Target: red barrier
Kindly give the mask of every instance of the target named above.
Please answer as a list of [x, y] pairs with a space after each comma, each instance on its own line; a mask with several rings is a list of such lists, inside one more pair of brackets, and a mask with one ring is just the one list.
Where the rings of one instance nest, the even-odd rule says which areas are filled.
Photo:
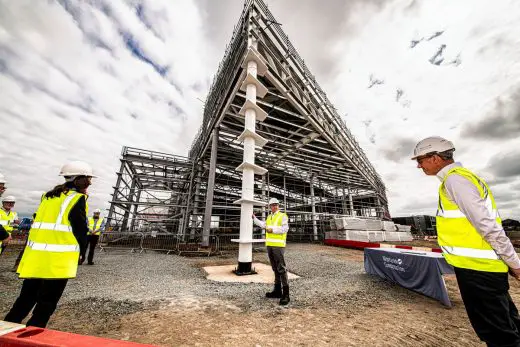
[[323, 241], [326, 245], [337, 246], [348, 248], [362, 249], [367, 248], [379, 248], [381, 244], [377, 243], [365, 242], [360, 241], [344, 240], [331, 239], [327, 239]]
[[348, 248], [360, 249], [369, 248], [396, 248], [412, 250], [423, 251], [427, 251], [439, 253], [442, 253], [442, 250], [439, 248], [435, 248], [419, 247], [407, 245], [400, 245], [384, 244], [367, 242], [347, 240], [325, 239], [324, 242], [325, 245], [336, 246]]
[[142, 344], [124, 341], [101, 338], [97, 337], [80, 335], [52, 330], [32, 327], [28, 327], [23, 329], [0, 336], [0, 347], [73, 347], [146, 347], [155, 347], [152, 345]]

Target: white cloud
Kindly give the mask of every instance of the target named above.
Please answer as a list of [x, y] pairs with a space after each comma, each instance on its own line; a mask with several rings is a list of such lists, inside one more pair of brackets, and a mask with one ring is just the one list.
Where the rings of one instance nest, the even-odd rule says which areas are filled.
[[[481, 140], [461, 135], [461, 130], [468, 124], [475, 124], [495, 110], [497, 97], [508, 95], [517, 91], [520, 74], [520, 54], [518, 50], [520, 26], [520, 7], [516, 1], [501, 1], [491, 4], [487, 1], [433, 1], [390, 1], [383, 8], [360, 5], [351, 13], [349, 29], [355, 31], [346, 40], [338, 40], [336, 50], [341, 58], [340, 69], [331, 94], [339, 107], [348, 113], [346, 121], [385, 181], [388, 189], [391, 211], [396, 215], [431, 211], [422, 207], [429, 200], [435, 208], [437, 182], [435, 178], [425, 178], [403, 151], [402, 144], [433, 135], [439, 135], [452, 139], [456, 145], [458, 158], [469, 167], [484, 172], [490, 159], [499, 154], [502, 148], [518, 148], [517, 136], [509, 139]], [[442, 65], [434, 65], [430, 61], [444, 44]], [[385, 82], [368, 88], [370, 74]], [[519, 217], [520, 211], [507, 208], [501, 214]], [[367, 120], [371, 121], [368, 135], [363, 124]], [[398, 88], [404, 92], [397, 103], [396, 98]], [[460, 56], [459, 65], [449, 64]], [[412, 48], [411, 41], [423, 39]], [[427, 41], [439, 30], [443, 33]], [[370, 135], [376, 141], [371, 144]]]
[[[2, 138], [1, 171], [9, 178], [9, 193], [19, 197], [18, 209], [30, 214], [39, 202], [32, 192], [47, 190], [61, 181], [57, 175], [60, 166], [67, 160], [80, 159], [91, 163], [99, 176], [90, 190], [91, 197], [89, 203], [92, 208], [107, 207], [122, 145], [128, 145], [185, 155], [201, 115], [201, 104], [195, 97], [204, 97], [210, 72], [206, 58], [205, 40], [199, 10], [192, 1], [157, 1], [123, 2], [105, 1], [89, 2], [63, 1], [59, 3], [26, 1], [0, 2], [0, 82], [2, 86], [0, 97], [0, 115], [3, 131]], [[149, 22], [159, 37], [146, 25], [141, 22], [136, 10], [137, 4], [144, 15], [162, 14]]]

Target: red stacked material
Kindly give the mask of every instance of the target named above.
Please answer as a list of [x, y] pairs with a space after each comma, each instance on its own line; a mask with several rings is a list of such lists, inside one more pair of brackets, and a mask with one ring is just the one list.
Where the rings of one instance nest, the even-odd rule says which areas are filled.
[[342, 247], [347, 248], [361, 249], [368, 248], [396, 248], [423, 251], [442, 253], [442, 250], [439, 248], [417, 247], [418, 246], [401, 245], [385, 244], [368, 242], [347, 240], [325, 239], [324, 242], [326, 245]]

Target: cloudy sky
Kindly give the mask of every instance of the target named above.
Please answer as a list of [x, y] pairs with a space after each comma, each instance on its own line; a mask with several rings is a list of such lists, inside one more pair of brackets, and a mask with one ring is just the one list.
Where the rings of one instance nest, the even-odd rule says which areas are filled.
[[[17, 210], [31, 214], [43, 192], [61, 181], [56, 175], [61, 164], [69, 160], [90, 161], [99, 177], [90, 190], [90, 208], [107, 208], [122, 146], [126, 145], [185, 155], [201, 120], [202, 103], [243, 6], [242, 0], [61, 0], [0, 0], [0, 117], [2, 132], [0, 139], [0, 170], [8, 179], [8, 193], [18, 196]], [[443, 136], [455, 141], [457, 158], [490, 182], [503, 216], [520, 218], [520, 6], [516, 0], [459, 0], [370, 0], [339, 1], [297, 0], [269, 0], [269, 7], [334, 104], [386, 183], [392, 216], [435, 212], [437, 180], [423, 175], [408, 158], [416, 141], [431, 134]]]

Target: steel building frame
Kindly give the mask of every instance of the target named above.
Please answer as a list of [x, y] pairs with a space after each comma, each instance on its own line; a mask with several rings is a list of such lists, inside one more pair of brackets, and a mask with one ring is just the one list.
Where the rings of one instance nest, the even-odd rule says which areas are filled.
[[[388, 213], [388, 203], [384, 184], [355, 139], [265, 4], [262, 0], [246, 0], [244, 8], [206, 99], [202, 124], [193, 142], [187, 158], [129, 148], [123, 149], [122, 162], [108, 217], [110, 225], [119, 230], [136, 229], [136, 221], [146, 221], [146, 225], [154, 225], [152, 218], [162, 221], [154, 223], [170, 233], [207, 236], [213, 233], [239, 233], [240, 206], [232, 204], [241, 196], [241, 173], [235, 170], [242, 162], [243, 151], [239, 137], [244, 129], [244, 117], [239, 112], [245, 101], [245, 92], [241, 86], [246, 76], [243, 62], [248, 50], [248, 42], [254, 41], [258, 53], [267, 64], [268, 70], [259, 80], [268, 88], [265, 97], [257, 99], [257, 103], [267, 114], [265, 121], [257, 123], [256, 132], [270, 142], [255, 151], [256, 164], [269, 170], [264, 176], [255, 176], [255, 200], [266, 201], [273, 196], [279, 199], [290, 218], [290, 236], [297, 238], [318, 239], [324, 230], [326, 221], [333, 215], [347, 215], [368, 218], [381, 218]], [[154, 202], [143, 201], [142, 191], [148, 197], [153, 196], [154, 188], [166, 197]]]

